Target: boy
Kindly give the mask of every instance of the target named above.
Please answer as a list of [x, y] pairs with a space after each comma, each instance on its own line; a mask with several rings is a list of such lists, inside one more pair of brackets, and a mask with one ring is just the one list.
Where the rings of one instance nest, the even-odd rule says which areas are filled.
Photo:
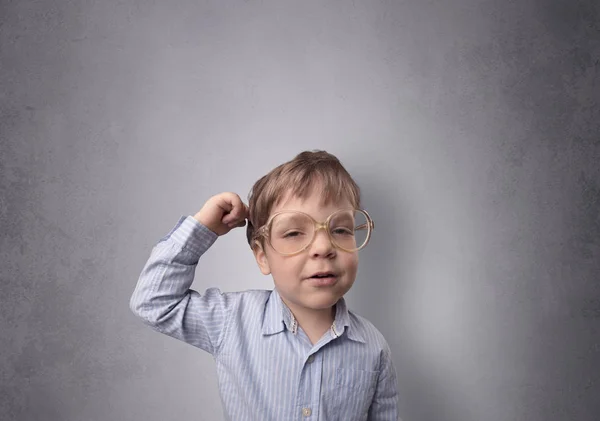
[[[360, 190], [336, 157], [323, 151], [302, 152], [291, 161], [281, 165], [257, 181], [250, 193], [247, 207], [235, 193], [222, 193], [210, 198], [195, 216], [183, 217], [172, 231], [157, 244], [143, 270], [130, 302], [131, 310], [155, 329], [211, 353], [216, 361], [220, 392], [226, 419], [234, 421], [248, 420], [267, 421], [310, 420], [373, 421], [398, 419], [396, 375], [388, 344], [378, 330], [365, 319], [349, 311], [343, 298], [354, 282], [358, 264], [358, 251], [368, 243], [374, 225], [369, 215], [360, 209]], [[199, 258], [218, 238], [234, 228], [247, 225], [247, 238], [261, 272], [272, 277], [276, 287], [271, 291], [255, 290], [223, 294], [216, 288], [209, 288], [201, 295], [190, 288]]]

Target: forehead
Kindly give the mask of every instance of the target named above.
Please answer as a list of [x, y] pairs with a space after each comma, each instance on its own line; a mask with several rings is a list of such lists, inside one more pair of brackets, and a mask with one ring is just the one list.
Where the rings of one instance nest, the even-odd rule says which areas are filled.
[[282, 195], [280, 200], [276, 202], [270, 214], [284, 210], [293, 210], [305, 212], [318, 220], [327, 218], [332, 213], [340, 209], [348, 209], [353, 208], [351, 201], [344, 196], [339, 200], [335, 200], [328, 198], [317, 188], [312, 188], [304, 198], [294, 194], [290, 188]]

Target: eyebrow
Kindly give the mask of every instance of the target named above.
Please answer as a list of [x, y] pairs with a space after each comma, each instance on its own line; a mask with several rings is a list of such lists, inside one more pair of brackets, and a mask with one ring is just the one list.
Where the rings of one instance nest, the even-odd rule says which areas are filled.
[[[304, 215], [300, 214], [291, 215], [291, 214], [284, 219], [283, 220], [279, 219], [279, 223], [278, 224], [276, 223], [275, 225], [278, 225], [285, 221], [286, 222], [298, 222], [304, 219]], [[286, 212], [298, 212], [296, 211], [283, 211]], [[278, 219], [275, 219], [274, 222], [277, 222]]]
[[[282, 209], [277, 211], [277, 213], [284, 212], [296, 212], [300, 214], [308, 216], [319, 223], [323, 223], [330, 216], [337, 212], [344, 210], [355, 210], [355, 208], [351, 207], [347, 208], [340, 208], [330, 213], [324, 220], [320, 221], [318, 219], [311, 215], [306, 212], [297, 210], [295, 209]], [[345, 215], [338, 217], [341, 219], [346, 219], [351, 220], [353, 219], [351, 215], [349, 213], [348, 215], [344, 214]], [[296, 218], [301, 217], [300, 215], [292, 217], [292, 216], [289, 217], [293, 220]]]

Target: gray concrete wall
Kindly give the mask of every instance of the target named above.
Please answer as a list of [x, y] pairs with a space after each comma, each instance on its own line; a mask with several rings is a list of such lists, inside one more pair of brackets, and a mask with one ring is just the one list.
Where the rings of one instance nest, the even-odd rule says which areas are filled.
[[[5, 1], [0, 4], [0, 290], [0, 419], [4, 421], [222, 420], [213, 362], [209, 355], [148, 329], [130, 313], [127, 302], [152, 245], [174, 225], [180, 215], [195, 213], [210, 195], [228, 189], [246, 197], [254, 180], [305, 149], [325, 149], [337, 155], [362, 186], [364, 203], [378, 224], [371, 244], [362, 252], [358, 280], [347, 299], [353, 309], [373, 321], [389, 340], [399, 374], [402, 417], [407, 421], [597, 420], [600, 415], [600, 217], [599, 2], [590, 1], [319, 1], [165, 1]], [[271, 287], [271, 281], [260, 274], [244, 240], [242, 229], [215, 243], [198, 268], [227, 290]], [[200, 290], [210, 286], [198, 280], [193, 287]]]

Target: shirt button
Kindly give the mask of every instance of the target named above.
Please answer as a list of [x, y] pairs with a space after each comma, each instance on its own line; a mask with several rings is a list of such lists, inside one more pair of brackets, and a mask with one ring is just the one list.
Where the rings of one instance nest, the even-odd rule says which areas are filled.
[[307, 360], [307, 363], [312, 363], [314, 360], [315, 359], [314, 354], [313, 354], [309, 356]]
[[310, 408], [303, 408], [302, 411], [303, 416], [308, 417], [310, 416], [312, 412]]

